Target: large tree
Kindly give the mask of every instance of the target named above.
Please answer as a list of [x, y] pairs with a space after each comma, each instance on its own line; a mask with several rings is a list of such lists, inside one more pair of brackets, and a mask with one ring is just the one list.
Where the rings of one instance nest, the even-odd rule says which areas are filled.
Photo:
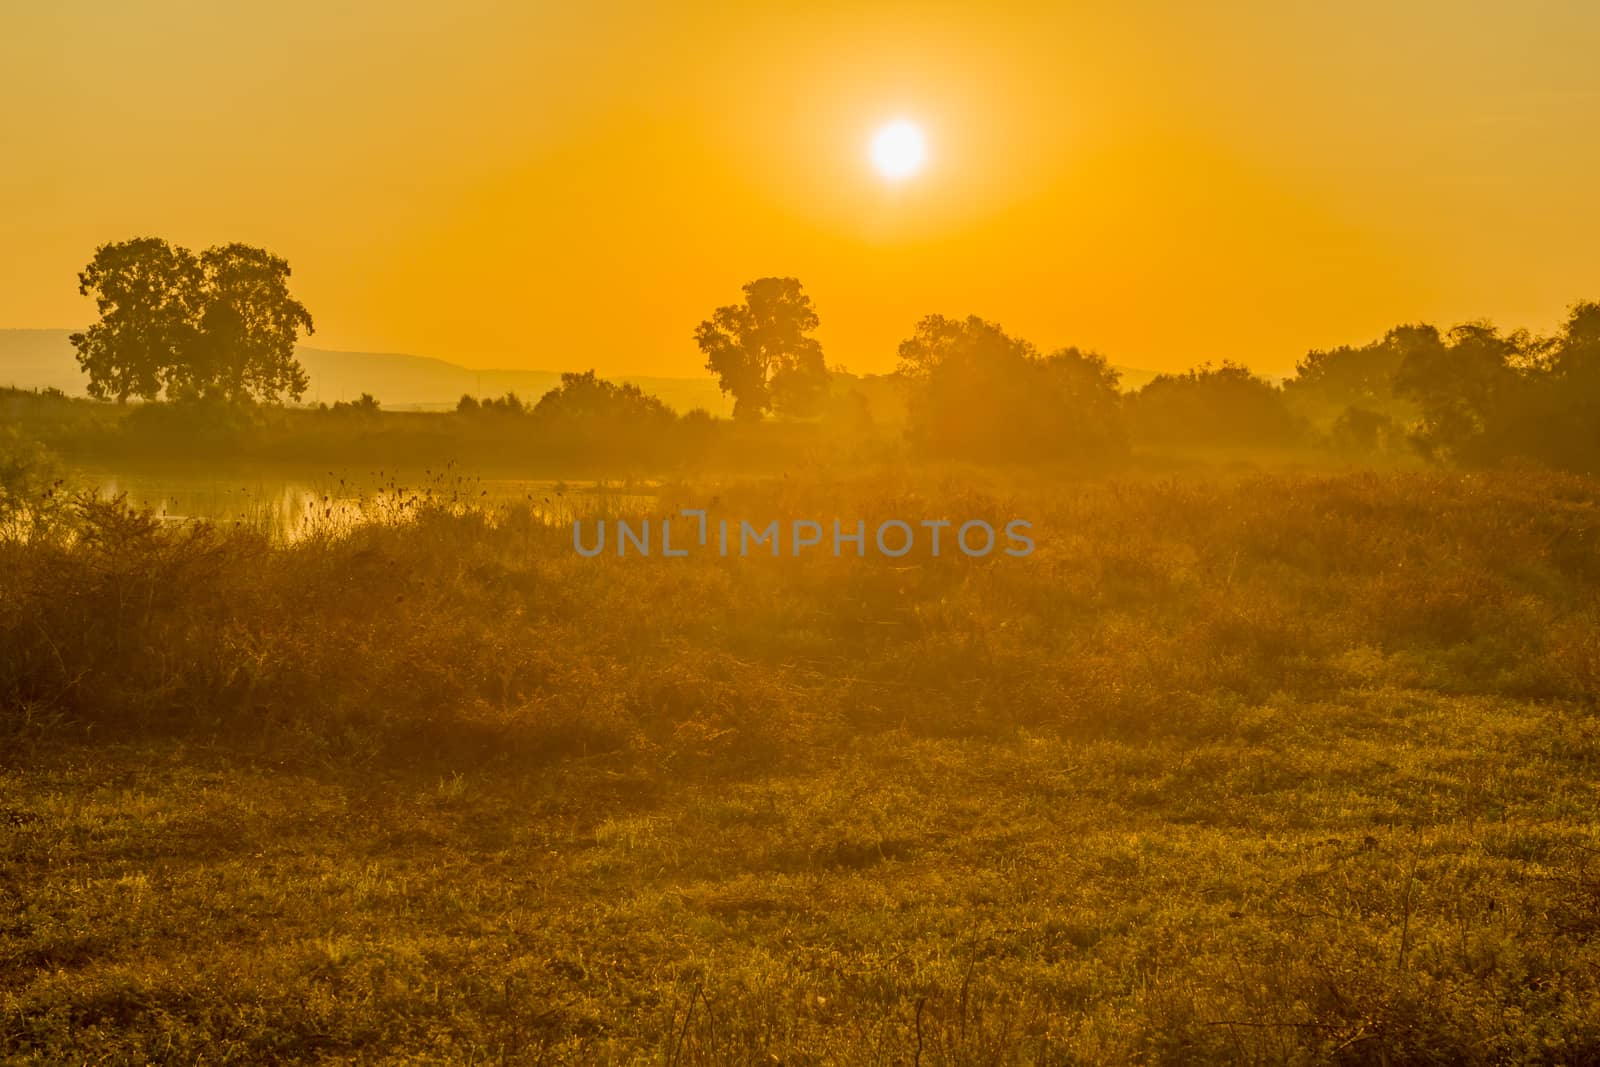
[[205, 296], [195, 357], [179, 370], [176, 383], [184, 394], [220, 397], [229, 400], [274, 399], [284, 394], [298, 400], [307, 389], [308, 379], [294, 354], [299, 332], [314, 333], [313, 320], [306, 307], [290, 295], [287, 282], [291, 272], [286, 261], [260, 248], [234, 243], [209, 249], [200, 258], [205, 281]]
[[1031, 342], [1008, 335], [999, 325], [972, 315], [962, 320], [932, 314], [918, 322], [914, 334], [900, 344], [898, 376], [907, 384], [909, 431], [915, 445], [932, 454], [969, 459], [1023, 462], [1095, 458], [1121, 451], [1126, 443], [1121, 418], [1118, 373], [1098, 354], [1068, 347], [1042, 357]]
[[1138, 439], [1166, 445], [1257, 447], [1289, 446], [1303, 441], [1306, 424], [1290, 410], [1281, 387], [1251, 372], [1248, 368], [1225, 360], [1218, 367], [1208, 363], [1183, 373], [1163, 373], [1147, 383], [1128, 400], [1131, 427]]
[[78, 363], [89, 378], [87, 389], [92, 397], [125, 401], [131, 396], [154, 399], [168, 383], [174, 366], [190, 358], [195, 348], [203, 299], [203, 277], [199, 261], [192, 253], [158, 238], [140, 238], [101, 246], [79, 277], [80, 293], [94, 298], [100, 318], [89, 330], [71, 335]]
[[820, 323], [818, 315], [798, 279], [767, 276], [744, 285], [745, 302], [719, 308], [696, 329], [695, 340], [707, 359], [706, 368], [717, 375], [723, 392], [735, 396], [734, 418], [758, 421], [770, 411], [803, 417], [817, 413], [826, 397], [829, 376], [819, 341], [811, 335]]
[[300, 331], [314, 332], [308, 309], [288, 293], [289, 264], [262, 249], [236, 243], [212, 248], [199, 256], [155, 237], [103, 245], [79, 277], [81, 293], [94, 297], [101, 319], [86, 331], [71, 335], [79, 364], [88, 375], [90, 395], [124, 401], [129, 397], [216, 398], [230, 401], [299, 399], [309, 383], [293, 352]]
[[1394, 393], [1394, 376], [1410, 352], [1439, 343], [1437, 329], [1426, 325], [1402, 325], [1389, 330], [1382, 339], [1357, 347], [1347, 345], [1327, 350], [1312, 350], [1297, 365], [1296, 374], [1283, 383], [1285, 398], [1295, 412], [1325, 427], [1352, 410], [1382, 415], [1403, 423], [1417, 416], [1415, 405]]
[[1524, 333], [1502, 334], [1490, 323], [1480, 322], [1458, 325], [1442, 336], [1431, 326], [1415, 333], [1394, 376], [1395, 394], [1416, 404], [1420, 414], [1412, 433], [1412, 441], [1425, 456], [1468, 464], [1491, 462], [1513, 450], [1529, 421], [1529, 387], [1540, 344]]
[[607, 424], [626, 429], [647, 428], [673, 419], [673, 410], [657, 397], [644, 393], [640, 387], [631, 383], [618, 384], [598, 377], [593, 369], [582, 373], [567, 372], [561, 375], [561, 385], [545, 393], [533, 408], [533, 416], [555, 423], [569, 424], [576, 423]]

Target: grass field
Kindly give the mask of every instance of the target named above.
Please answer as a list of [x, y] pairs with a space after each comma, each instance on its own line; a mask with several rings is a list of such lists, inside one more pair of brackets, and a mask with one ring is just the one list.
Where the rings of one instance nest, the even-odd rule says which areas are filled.
[[1528, 473], [1061, 482], [953, 471], [671, 486], [659, 510], [701, 506], [732, 517], [1029, 518], [1039, 548], [1028, 558], [578, 558], [569, 532], [527, 513], [420, 506], [404, 518], [275, 544], [245, 529], [166, 528], [108, 504], [75, 504], [61, 535], [0, 543], [0, 1057], [11, 1063], [431, 1062], [512, 1063], [1600, 1063], [1600, 482]]

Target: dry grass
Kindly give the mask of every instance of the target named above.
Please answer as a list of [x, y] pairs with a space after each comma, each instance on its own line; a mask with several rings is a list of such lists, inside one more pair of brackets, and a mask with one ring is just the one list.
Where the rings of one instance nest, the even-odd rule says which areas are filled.
[[431, 510], [282, 547], [243, 530], [165, 529], [110, 505], [80, 505], [69, 538], [0, 545], [0, 1048], [14, 1062], [663, 1062], [667, 1063], [1586, 1062], [1600, 1059], [1600, 840], [1595, 831], [1600, 685], [1600, 485], [1560, 477], [1424, 475], [980, 487], [954, 473], [675, 488], [661, 509], [709, 503], [729, 517], [1029, 517], [1040, 547], [1029, 559], [578, 559], [569, 535], [527, 511]]

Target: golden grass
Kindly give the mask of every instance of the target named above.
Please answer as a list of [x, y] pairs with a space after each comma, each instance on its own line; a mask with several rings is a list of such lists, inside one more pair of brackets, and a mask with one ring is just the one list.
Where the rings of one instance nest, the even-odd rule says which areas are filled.
[[1586, 1062], [1600, 1058], [1600, 875], [1594, 866], [1600, 683], [1600, 484], [1550, 476], [1374, 475], [1211, 482], [1082, 482], [996, 487], [959, 473], [768, 481], [668, 489], [659, 509], [706, 505], [729, 517], [1029, 517], [1040, 548], [1028, 559], [583, 559], [533, 512], [431, 509], [282, 546], [243, 530], [164, 529], [106, 504], [80, 509], [72, 538], [0, 545], [0, 1050], [13, 1062], [1299, 1063]]

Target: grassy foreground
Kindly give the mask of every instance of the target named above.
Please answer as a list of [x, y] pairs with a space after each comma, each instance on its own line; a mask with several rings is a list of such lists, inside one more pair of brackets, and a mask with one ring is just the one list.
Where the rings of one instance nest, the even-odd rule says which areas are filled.
[[1436, 475], [974, 488], [975, 479], [884, 476], [805, 486], [797, 480], [670, 491], [661, 511], [699, 505], [736, 518], [1030, 518], [1039, 549], [1028, 559], [586, 559], [531, 513], [420, 508], [408, 519], [274, 545], [244, 530], [166, 529], [110, 505], [79, 505], [67, 536], [0, 545], [0, 1052], [7, 1062], [1194, 1063], [1600, 1062], [1600, 483], [1556, 477]]

